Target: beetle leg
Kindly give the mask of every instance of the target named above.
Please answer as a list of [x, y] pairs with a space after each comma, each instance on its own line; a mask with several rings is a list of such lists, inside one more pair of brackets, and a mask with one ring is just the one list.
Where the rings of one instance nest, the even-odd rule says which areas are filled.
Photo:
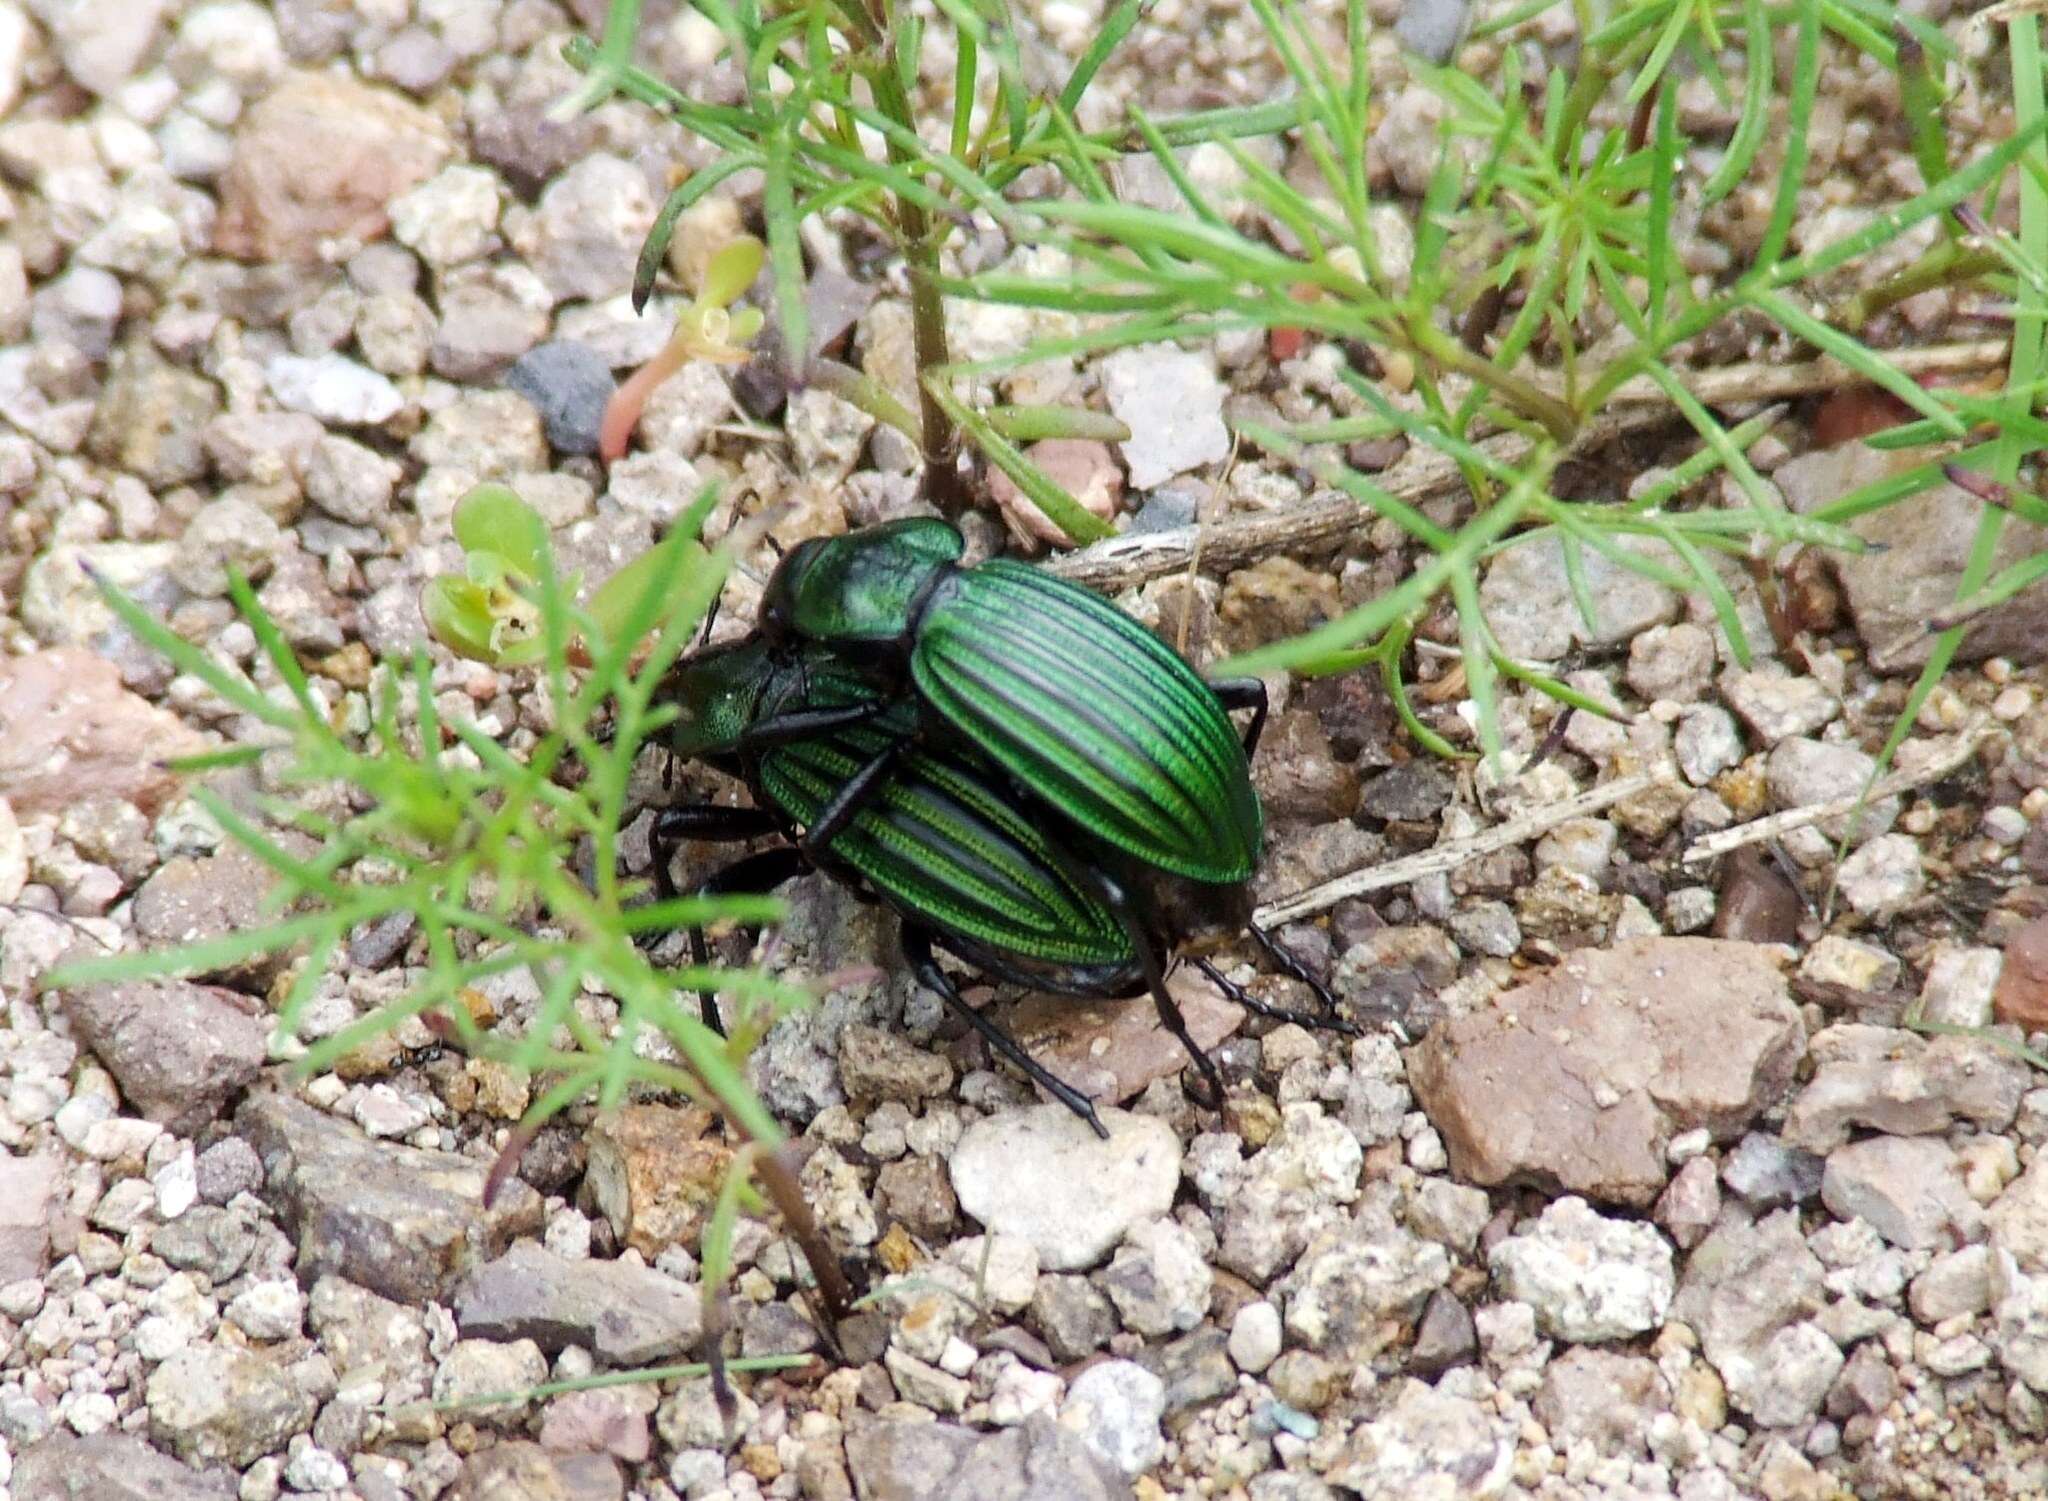
[[916, 978], [983, 1037], [995, 1051], [1019, 1067], [1035, 1083], [1089, 1125], [1099, 1137], [1107, 1140], [1110, 1134], [1100, 1120], [1092, 1100], [1058, 1078], [1032, 1058], [1014, 1038], [965, 1002], [933, 953], [931, 934], [920, 926], [906, 922], [901, 927], [901, 946]]
[[1191, 961], [1228, 1000], [1258, 1015], [1315, 1029], [1338, 1032], [1350, 1036], [1364, 1036], [1361, 1029], [1349, 1022], [1327, 1014], [1310, 1013], [1272, 1005], [1259, 999], [1223, 974], [1213, 963], [1205, 958], [1195, 957]]
[[1247, 760], [1252, 756], [1258, 743], [1268, 715], [1268, 691], [1263, 680], [1255, 676], [1214, 680], [1208, 685], [1227, 710], [1252, 709], [1252, 718], [1243, 735], [1243, 747]]
[[1101, 870], [1075, 862], [1069, 868], [1090, 883], [1123, 926], [1138, 959], [1162, 1026], [1182, 1044], [1203, 1078], [1203, 1094], [1190, 1090], [1199, 1106], [1220, 1112], [1224, 1104], [1224, 1084], [1215, 1063], [1192, 1038], [1183, 1013], [1165, 985], [1165, 960], [1156, 936], [1145, 921], [1143, 912], [1118, 881]]
[[876, 793], [908, 742], [898, 740], [887, 745], [854, 773], [820, 808], [810, 827], [798, 839], [799, 846], [814, 858], [826, 849]]
[[1307, 985], [1327, 1011], [1334, 1014], [1337, 1009], [1337, 999], [1328, 985], [1308, 969], [1300, 959], [1278, 942], [1272, 933], [1255, 923], [1248, 923], [1247, 930], [1259, 946], [1283, 973]]
[[[649, 833], [657, 900], [669, 900], [678, 895], [669, 865], [684, 839], [737, 840], [780, 831], [780, 821], [762, 809], [711, 805], [688, 805], [661, 811]], [[801, 851], [790, 845], [751, 854], [720, 870], [696, 887], [694, 894], [764, 893], [803, 872], [808, 866]], [[724, 1034], [714, 992], [698, 991], [701, 1018], [713, 1031]], [[709, 965], [709, 948], [701, 926], [688, 930], [693, 962], [700, 968]], [[650, 942], [654, 935], [643, 935]]]
[[867, 723], [893, 707], [889, 700], [876, 698], [849, 705], [795, 710], [769, 716], [755, 722], [738, 736], [735, 749], [744, 754], [819, 737]]

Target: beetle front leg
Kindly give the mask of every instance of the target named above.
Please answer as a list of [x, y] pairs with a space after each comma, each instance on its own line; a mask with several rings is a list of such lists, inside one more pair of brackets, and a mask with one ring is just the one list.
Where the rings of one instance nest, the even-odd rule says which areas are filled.
[[1264, 681], [1256, 676], [1213, 680], [1208, 685], [1226, 710], [1251, 709], [1253, 716], [1242, 737], [1243, 749], [1248, 760], [1253, 755], [1268, 717], [1269, 695]]
[[[781, 831], [779, 821], [765, 810], [714, 805], [688, 805], [659, 812], [649, 833], [657, 900], [670, 900], [679, 895], [670, 868], [674, 855], [684, 840], [735, 841]], [[765, 894], [807, 869], [803, 853], [791, 845], [748, 855], [712, 875], [694, 889], [693, 895]], [[700, 1016], [713, 1031], [724, 1035], [714, 992], [698, 990]], [[701, 969], [710, 963], [709, 946], [701, 927], [691, 927], [688, 935], [693, 961]], [[653, 935], [642, 935], [641, 941], [651, 941]]]
[[799, 837], [798, 844], [813, 859], [818, 859], [859, 812], [877, 793], [907, 742], [899, 740], [886, 746], [853, 774], [822, 806], [808, 829]]
[[1013, 1037], [965, 1002], [933, 953], [931, 934], [921, 926], [905, 922], [901, 929], [900, 943], [917, 981], [938, 995], [948, 1008], [977, 1031], [995, 1051], [1019, 1067], [1032, 1081], [1085, 1122], [1104, 1140], [1110, 1135], [1098, 1116], [1093, 1101], [1054, 1075], [1031, 1057]]
[[892, 706], [887, 699], [869, 699], [857, 704], [794, 710], [759, 719], [738, 735], [734, 749], [745, 755], [797, 742], [819, 738], [871, 722]]
[[1346, 1036], [1364, 1036], [1362, 1029], [1334, 1015], [1312, 1013], [1276, 1006], [1259, 999], [1223, 974], [1219, 968], [1206, 958], [1197, 957], [1190, 960], [1228, 1000], [1258, 1015], [1319, 1030], [1334, 1031]]
[[1224, 1084], [1214, 1061], [1194, 1040], [1181, 1010], [1165, 985], [1165, 955], [1141, 908], [1114, 878], [1102, 871], [1075, 862], [1071, 868], [1091, 884], [1123, 926], [1137, 956], [1162, 1026], [1181, 1043], [1202, 1076], [1207, 1099], [1191, 1090], [1197, 1104], [1220, 1113], [1224, 1105]]

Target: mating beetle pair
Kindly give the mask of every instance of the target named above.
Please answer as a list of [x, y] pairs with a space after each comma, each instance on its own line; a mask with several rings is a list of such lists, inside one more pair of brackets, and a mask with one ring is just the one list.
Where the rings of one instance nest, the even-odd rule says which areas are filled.
[[[1208, 1105], [1221, 1106], [1221, 1076], [1193, 1039], [1163, 980], [1174, 952], [1250, 930], [1291, 973], [1309, 979], [1250, 922], [1249, 881], [1264, 833], [1247, 763], [1265, 716], [1265, 691], [1256, 678], [1210, 686], [1157, 638], [1095, 594], [1005, 559], [961, 568], [961, 535], [944, 521], [916, 519], [799, 545], [771, 578], [755, 635], [679, 662], [667, 687], [682, 711], [670, 748], [742, 776], [756, 806], [672, 808], [656, 824], [655, 859], [661, 881], [676, 840], [786, 833], [794, 843], [745, 859], [713, 879], [713, 889], [767, 889], [811, 864], [891, 906], [903, 920], [904, 948], [919, 978], [1033, 1079], [1101, 1131], [1092, 1106], [962, 1000], [932, 954], [935, 944], [996, 978], [1086, 998], [1150, 991], [1162, 1020], [1202, 1070]], [[1267, 1009], [1198, 958], [1195, 962], [1236, 1001]], [[1241, 742], [1226, 708], [1251, 707], [1254, 716]]]

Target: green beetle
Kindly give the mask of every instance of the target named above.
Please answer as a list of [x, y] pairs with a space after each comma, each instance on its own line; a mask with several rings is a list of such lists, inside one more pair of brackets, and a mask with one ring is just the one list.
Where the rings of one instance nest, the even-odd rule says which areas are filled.
[[[1233, 885], [1250, 879], [1260, 857], [1264, 824], [1248, 766], [1267, 712], [1264, 684], [1255, 677], [1208, 683], [1163, 642], [1104, 598], [1038, 569], [1004, 558], [962, 568], [963, 538], [945, 521], [916, 517], [800, 544], [783, 559], [766, 587], [758, 629], [771, 644], [823, 644], [895, 693], [916, 695], [924, 728], [965, 741], [1005, 771], [1015, 784], [1106, 845], [1157, 869], [1198, 882]], [[827, 842], [868, 788], [857, 773], [811, 831], [813, 846]], [[1242, 740], [1227, 715], [1240, 707], [1254, 711]]]
[[[756, 806], [692, 805], [663, 811], [652, 839], [658, 886], [669, 893], [669, 859], [682, 839], [739, 839], [781, 833], [791, 842], [747, 857], [711, 878], [706, 891], [766, 890], [813, 865], [899, 914], [905, 954], [919, 980], [1031, 1078], [1101, 1131], [1088, 1099], [1045, 1070], [992, 1021], [966, 1004], [932, 952], [940, 947], [994, 978], [1075, 997], [1111, 997], [1149, 991], [1165, 1027], [1182, 1042], [1202, 1072], [1212, 1106], [1221, 1104], [1221, 1077], [1191, 1036], [1163, 978], [1176, 948], [1200, 948], [1250, 929], [1263, 944], [1271, 941], [1250, 924], [1247, 886], [1198, 883], [1166, 875], [1075, 829], [1017, 791], [998, 769], [967, 748], [914, 744], [915, 709], [906, 701], [889, 702], [823, 647], [774, 648], [758, 636], [685, 659], [673, 671], [662, 695], [681, 710], [669, 748], [739, 776], [748, 784]], [[871, 790], [825, 848], [805, 835], [851, 779], [872, 774]], [[1267, 1007], [1197, 956], [1194, 961], [1230, 998], [1257, 1011], [1328, 1027], [1328, 1020]], [[1288, 971], [1321, 987], [1276, 949]]]

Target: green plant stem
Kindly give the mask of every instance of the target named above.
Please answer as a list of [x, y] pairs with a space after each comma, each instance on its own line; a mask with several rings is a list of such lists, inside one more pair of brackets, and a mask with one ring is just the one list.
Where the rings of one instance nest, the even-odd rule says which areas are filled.
[[1959, 285], [2003, 269], [2004, 263], [1993, 251], [1967, 248], [1952, 240], [1944, 240], [1922, 256], [1920, 260], [1876, 285], [1852, 295], [1829, 314], [1828, 322], [1849, 329], [1859, 328], [1885, 310], [1923, 291]]
[[1536, 384], [1474, 352], [1433, 324], [1418, 322], [1410, 326], [1417, 352], [1488, 387], [1542, 424], [1548, 434], [1561, 445], [1569, 446], [1579, 428], [1579, 417], [1572, 407], [1552, 396]]

